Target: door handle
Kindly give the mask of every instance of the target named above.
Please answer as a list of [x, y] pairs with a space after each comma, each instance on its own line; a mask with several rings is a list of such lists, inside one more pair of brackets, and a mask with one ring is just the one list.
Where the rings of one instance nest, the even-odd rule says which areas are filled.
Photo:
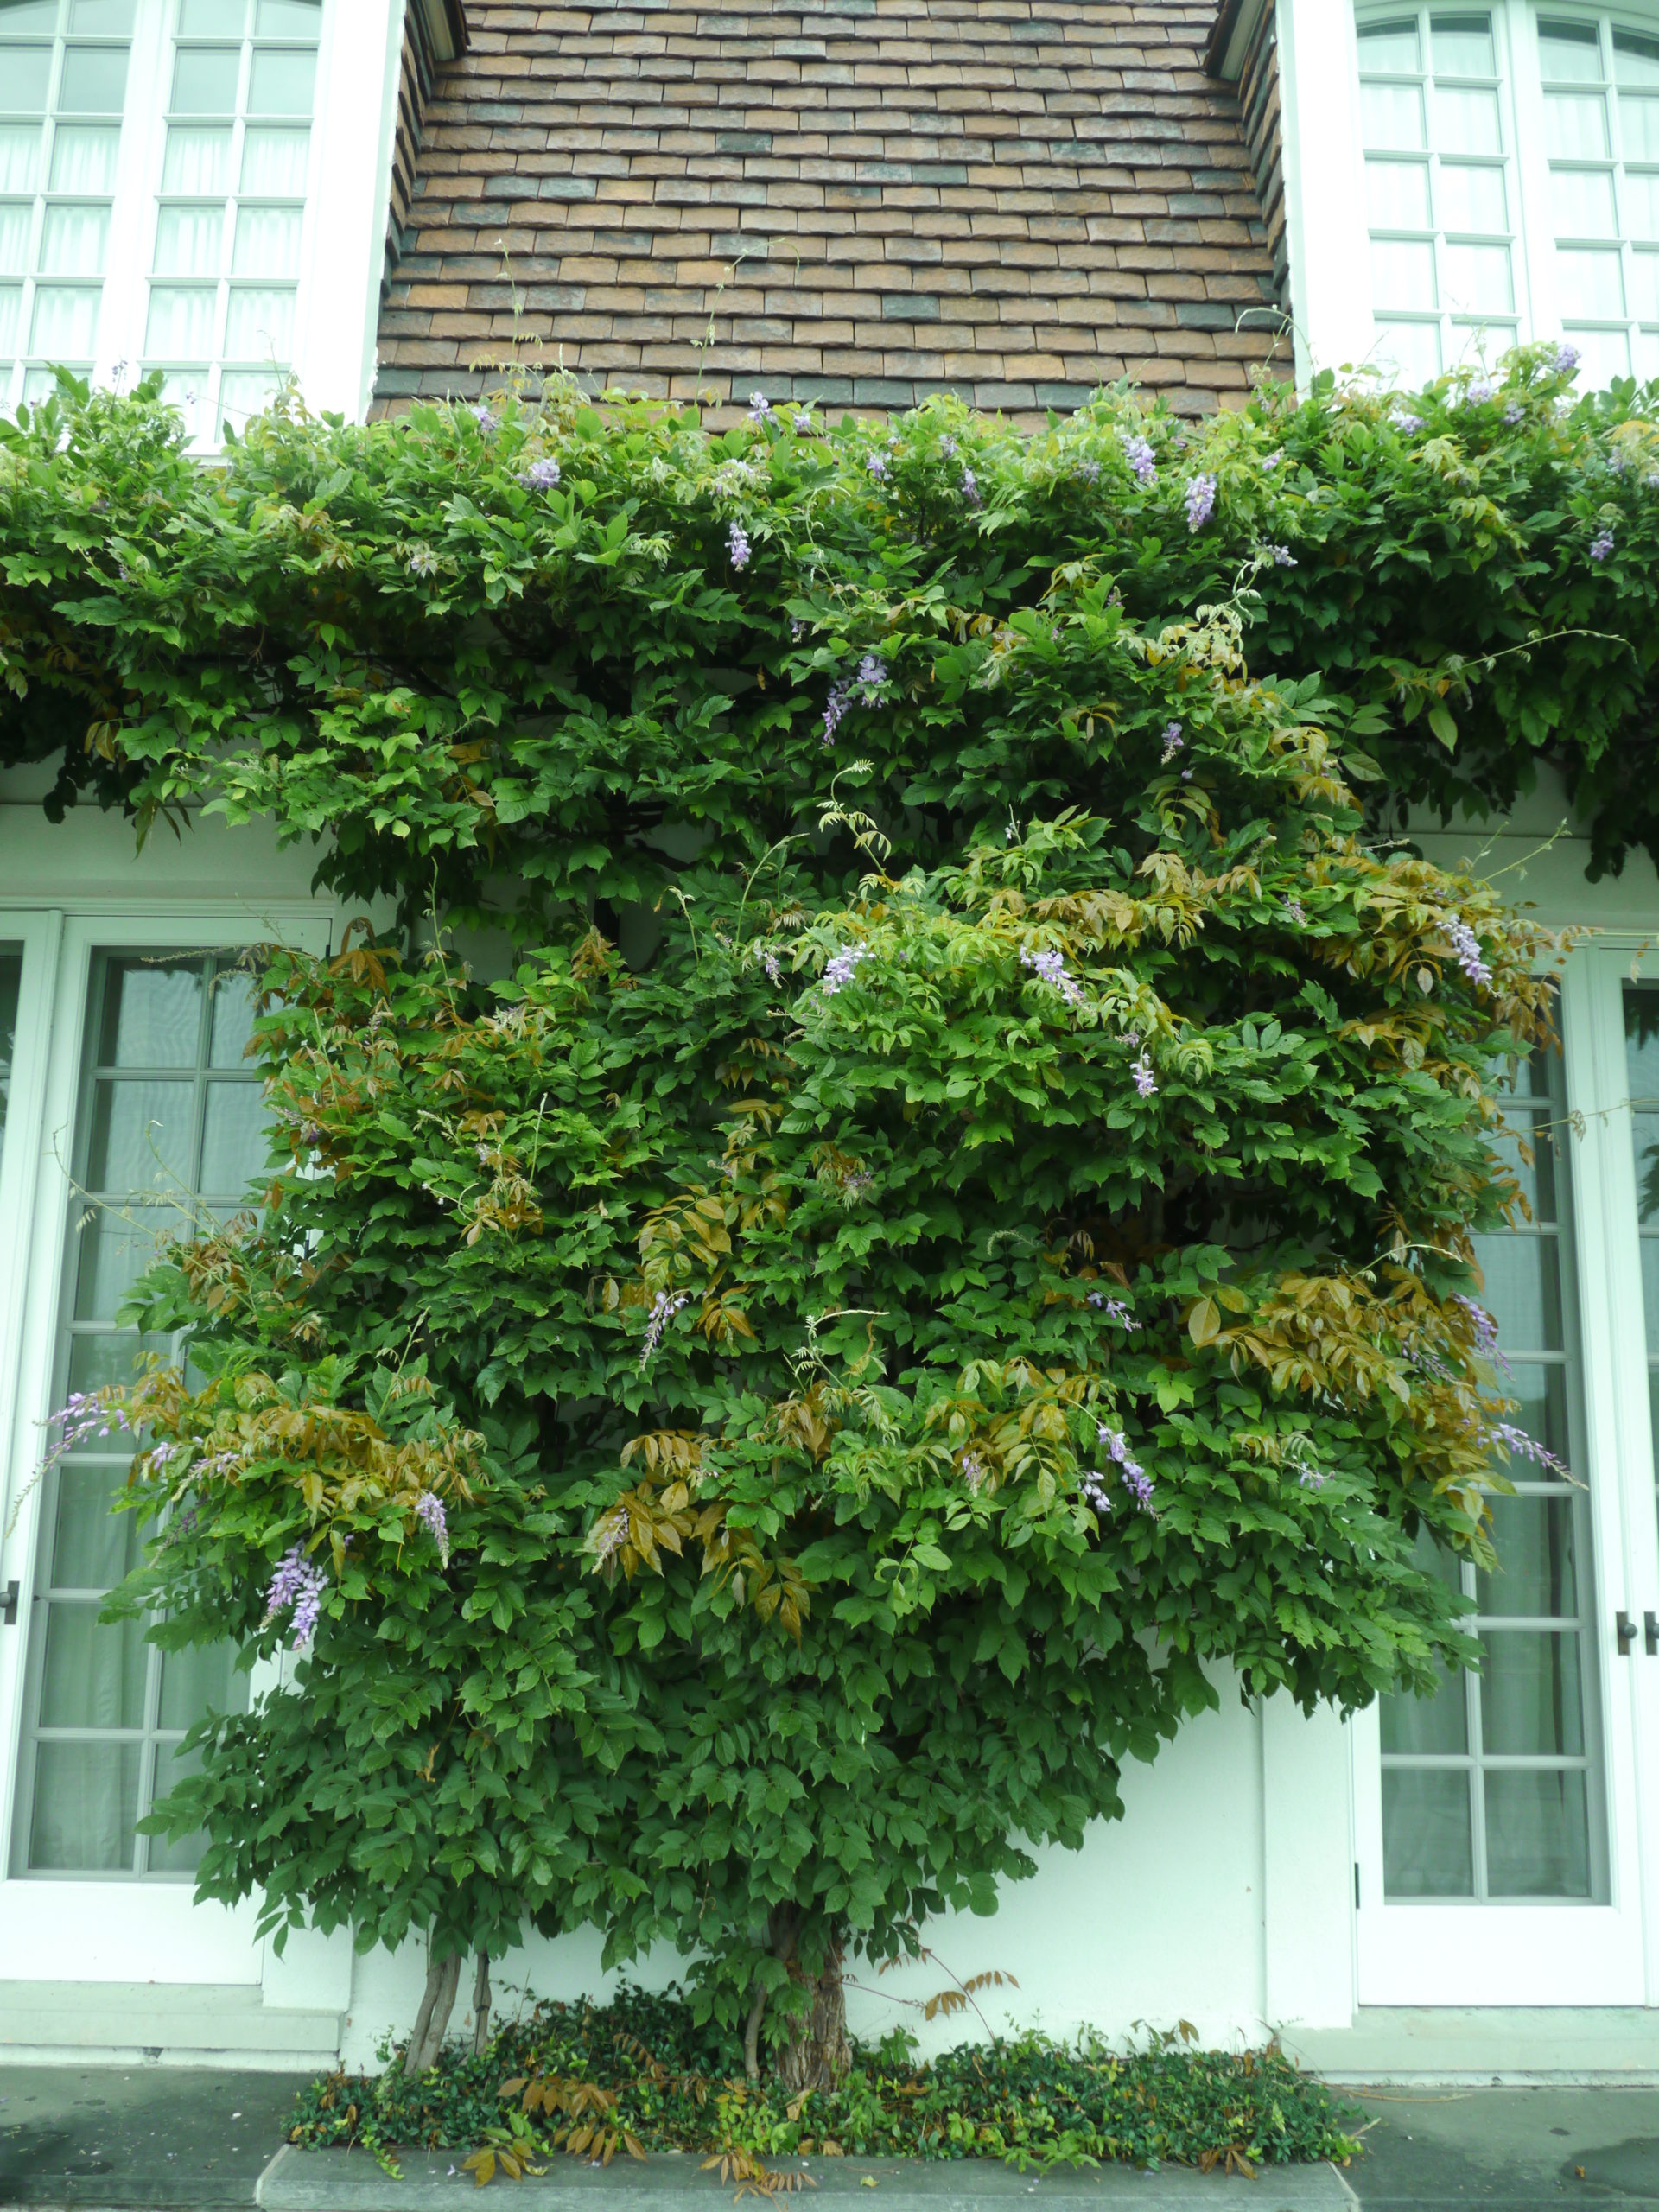
[[1643, 1615], [1644, 1644], [1647, 1656], [1659, 1656], [1659, 1613], [1648, 1610]]
[[1635, 1624], [1626, 1611], [1619, 1611], [1616, 1617], [1616, 1639], [1618, 1656], [1630, 1656], [1637, 1634]]
[[8, 1625], [16, 1624], [20, 1596], [20, 1585], [14, 1580], [6, 1584], [0, 1592], [0, 1623]]

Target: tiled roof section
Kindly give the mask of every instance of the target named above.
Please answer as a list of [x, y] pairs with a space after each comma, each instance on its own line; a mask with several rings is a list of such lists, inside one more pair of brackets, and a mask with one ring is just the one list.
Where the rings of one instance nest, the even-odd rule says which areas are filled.
[[377, 403], [393, 407], [418, 393], [475, 393], [506, 357], [563, 363], [595, 385], [739, 403], [750, 392], [879, 409], [904, 407], [941, 388], [1016, 414], [1075, 404], [1100, 383], [1129, 374], [1195, 415], [1237, 400], [1276, 345], [1274, 270], [1236, 95], [1204, 69], [1215, 0], [723, 0], [725, 4], [468, 0], [469, 52], [445, 70], [429, 100], [405, 249], [382, 309]]

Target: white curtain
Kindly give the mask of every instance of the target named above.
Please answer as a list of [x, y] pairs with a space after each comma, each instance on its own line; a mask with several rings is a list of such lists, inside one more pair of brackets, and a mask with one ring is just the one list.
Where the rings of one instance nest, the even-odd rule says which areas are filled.
[[245, 137], [240, 187], [243, 194], [302, 198], [305, 192], [309, 133], [306, 129], [248, 127]]
[[58, 124], [54, 134], [50, 180], [52, 191], [106, 195], [113, 193], [119, 143], [119, 126]]
[[96, 276], [103, 275], [109, 219], [108, 205], [49, 205], [45, 213], [39, 266], [42, 274], [57, 276]]
[[225, 352], [228, 359], [285, 364], [291, 356], [295, 293], [289, 288], [261, 288], [232, 290]]
[[158, 276], [217, 277], [220, 272], [225, 224], [224, 206], [164, 206], [159, 211], [155, 265]]
[[[36, 124], [7, 124], [0, 126], [0, 192], [25, 193], [34, 191], [37, 179], [41, 130]], [[0, 68], [8, 66], [10, 59], [0, 47]]]
[[217, 291], [216, 287], [190, 288], [155, 285], [151, 288], [145, 351], [150, 358], [203, 361], [213, 355]]
[[35, 291], [31, 351], [64, 363], [89, 360], [95, 343], [99, 295], [98, 288], [40, 285]]
[[28, 205], [17, 206], [0, 206], [0, 273], [20, 275], [25, 271], [31, 209]]
[[301, 223], [300, 210], [244, 205], [238, 210], [232, 269], [237, 276], [284, 277], [297, 273]]
[[162, 188], [165, 193], [194, 196], [221, 194], [228, 187], [231, 133], [228, 128], [172, 125], [168, 131]]

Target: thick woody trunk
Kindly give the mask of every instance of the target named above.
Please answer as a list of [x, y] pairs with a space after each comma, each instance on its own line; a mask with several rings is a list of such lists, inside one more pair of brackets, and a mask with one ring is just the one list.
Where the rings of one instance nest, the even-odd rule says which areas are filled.
[[404, 2071], [407, 2078], [416, 2079], [437, 2063], [459, 1985], [461, 1960], [459, 1953], [453, 1953], [442, 1961], [429, 1964], [424, 1993], [405, 2055]]
[[489, 2037], [489, 2024], [492, 2007], [492, 1994], [488, 1955], [480, 1949], [477, 1954], [473, 2005], [474, 2018], [474, 2053], [480, 2056], [487, 2048]]
[[[793, 1907], [776, 1907], [768, 1918], [768, 1946], [788, 1969], [791, 1980], [809, 1996], [806, 2012], [791, 2015], [773, 2052], [774, 2070], [780, 2088], [791, 2096], [834, 2088], [847, 2074], [852, 2059], [847, 2037], [841, 1948], [833, 1937], [807, 1950], [821, 1954], [816, 1974], [802, 1964], [799, 1955], [801, 1922]], [[765, 1988], [757, 1988], [746, 2026], [745, 2043], [746, 2071], [752, 2081], [759, 2078], [759, 2034], [767, 2005]]]

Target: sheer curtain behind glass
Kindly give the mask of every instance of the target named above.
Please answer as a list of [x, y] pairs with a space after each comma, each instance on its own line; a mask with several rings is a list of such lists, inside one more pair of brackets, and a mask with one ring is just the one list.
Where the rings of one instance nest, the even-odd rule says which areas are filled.
[[[71, 1200], [56, 1377], [57, 1400], [130, 1376], [140, 1351], [168, 1351], [166, 1343], [146, 1344], [115, 1319], [128, 1287], [167, 1240], [204, 1215], [231, 1212], [265, 1159], [264, 1102], [257, 1075], [242, 1058], [252, 1015], [251, 979], [214, 956], [109, 953], [95, 961], [73, 1155], [78, 1187]], [[111, 1510], [130, 1460], [130, 1444], [92, 1437], [60, 1463], [48, 1481], [31, 1626], [29, 1705], [16, 1849], [21, 1873], [67, 1875], [184, 1875], [199, 1857], [200, 1840], [175, 1845], [136, 1834], [136, 1822], [171, 1785], [181, 1735], [205, 1708], [242, 1710], [248, 1687], [228, 1648], [163, 1654], [145, 1640], [142, 1624], [101, 1624], [101, 1601], [135, 1563], [140, 1532], [131, 1516]]]
[[[1449, 1679], [1433, 1698], [1387, 1697], [1381, 1712], [1385, 1894], [1392, 1900], [1590, 1900], [1605, 1891], [1603, 1796], [1596, 1728], [1591, 1538], [1586, 1492], [1563, 1480], [1530, 1479], [1540, 1469], [1519, 1460], [1508, 1468], [1516, 1494], [1491, 1501], [1497, 1573], [1479, 1573], [1420, 1539], [1420, 1560], [1473, 1600], [1481, 1672]], [[1520, 1408], [1510, 1417], [1569, 1468], [1581, 1468], [1580, 1365], [1571, 1221], [1571, 1143], [1560, 1056], [1540, 1052], [1521, 1071], [1504, 1108], [1510, 1139], [1499, 1148], [1527, 1199], [1527, 1212], [1510, 1230], [1475, 1240], [1506, 1369], [1498, 1380]]]
[[0, 408], [49, 389], [53, 364], [90, 372], [96, 352], [136, 0], [0, 0]]
[[238, 428], [271, 397], [292, 358], [321, 0], [179, 0], [145, 341], [146, 361], [166, 369], [170, 395], [185, 408], [200, 435], [216, 435], [226, 423]]
[[1515, 341], [1517, 322], [1515, 196], [1497, 15], [1491, 10], [1416, 9], [1362, 15], [1357, 29], [1372, 284], [1379, 356], [1408, 384], [1427, 380], [1479, 345], [1496, 355]]

